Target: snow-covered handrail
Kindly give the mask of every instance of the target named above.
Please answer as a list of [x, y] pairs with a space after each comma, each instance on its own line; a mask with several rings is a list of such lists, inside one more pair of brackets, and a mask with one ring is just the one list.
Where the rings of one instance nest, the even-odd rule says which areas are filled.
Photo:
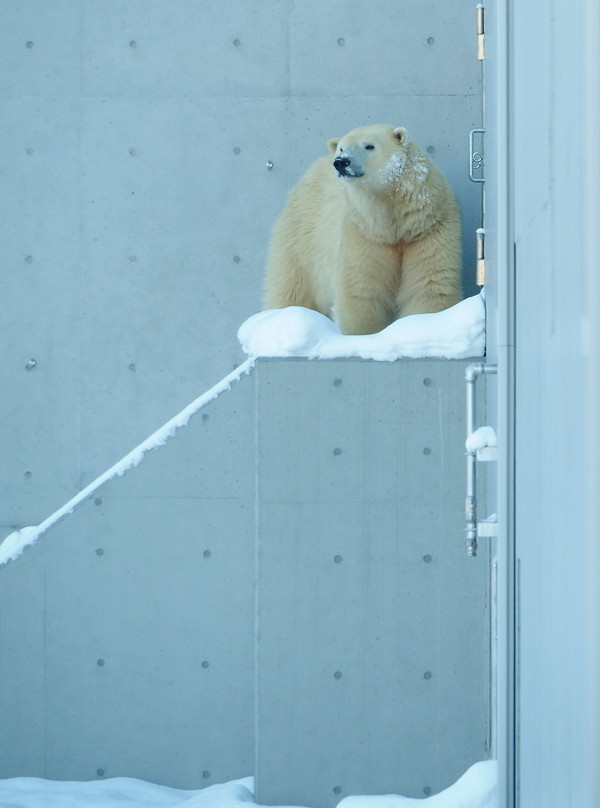
[[50, 516], [38, 525], [21, 528], [8, 535], [0, 545], [0, 566], [19, 557], [26, 547], [36, 542], [41, 535], [58, 522], [73, 512], [75, 508], [90, 497], [101, 485], [117, 476], [121, 476], [127, 471], [139, 465], [146, 453], [165, 444], [179, 428], [186, 426], [192, 416], [204, 406], [227, 390], [244, 375], [251, 372], [255, 363], [255, 357], [251, 356], [246, 361], [199, 397], [106, 471]]

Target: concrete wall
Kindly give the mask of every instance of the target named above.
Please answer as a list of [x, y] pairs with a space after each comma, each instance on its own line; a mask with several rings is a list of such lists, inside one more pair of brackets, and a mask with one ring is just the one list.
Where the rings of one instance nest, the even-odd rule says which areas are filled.
[[271, 362], [261, 365], [257, 377], [259, 475], [256, 796], [259, 803], [330, 808], [349, 794], [397, 793], [420, 798], [450, 786], [473, 762], [487, 758], [490, 750], [489, 553], [484, 541], [477, 559], [466, 558], [464, 538], [464, 362], [418, 360], [393, 363], [361, 362]]
[[17, 559], [0, 569], [0, 710], [3, 717], [0, 738], [0, 776], [36, 776], [68, 780], [128, 776], [185, 788], [197, 788], [252, 773], [254, 761], [253, 691], [254, 601], [254, 397], [252, 379], [248, 379], [203, 409], [161, 449], [149, 453], [138, 468], [103, 485], [96, 494]]
[[14, 0], [0, 8], [0, 80], [2, 203], [0, 226], [5, 271], [2, 358], [4, 415], [0, 436], [8, 458], [0, 472], [0, 523], [6, 530], [41, 519], [237, 364], [242, 356], [235, 335], [240, 322], [260, 308], [263, 270], [270, 230], [290, 188], [314, 159], [325, 153], [325, 140], [367, 122], [403, 124], [446, 172], [461, 201], [465, 223], [465, 290], [473, 292], [473, 230], [480, 225], [480, 188], [467, 180], [467, 133], [482, 122], [480, 68], [474, 57], [474, 14], [472, 1], [438, 2], [423, 7], [408, 0], [375, 0], [365, 9], [345, 0], [325, 4], [316, 0], [242, 0], [228, 4], [190, 0], [79, 0]]
[[[0, 436], [6, 459], [0, 470], [0, 522], [5, 532], [41, 521], [241, 360], [236, 327], [258, 308], [269, 233], [291, 187], [332, 137], [368, 121], [404, 125], [445, 171], [462, 204], [465, 234], [465, 292], [474, 292], [474, 230], [481, 224], [480, 187], [468, 182], [467, 134], [481, 123], [481, 75], [475, 56], [473, 4], [464, 0], [423, 6], [404, 0], [373, 0], [366, 9], [346, 1], [197, 3], [193, 1], [25, 0], [2, 4], [0, 11], [1, 206], [0, 225], [5, 273], [1, 358], [4, 408]], [[125, 774], [184, 786], [208, 783], [253, 771], [252, 671], [254, 480], [254, 414], [250, 381], [163, 450], [126, 478], [113, 482], [18, 561], [2, 570], [0, 655], [4, 725], [2, 773], [87, 778]], [[398, 788], [432, 788], [455, 773], [424, 772], [415, 784], [398, 780]], [[280, 404], [287, 408], [299, 393], [287, 367], [281, 369], [291, 396]], [[480, 602], [485, 576], [482, 563], [471, 602]], [[375, 397], [388, 395], [384, 364]], [[365, 480], [377, 472], [373, 456], [362, 467]], [[483, 755], [479, 734], [465, 759]], [[389, 541], [396, 512], [385, 516]], [[321, 410], [307, 414], [317, 426]], [[276, 437], [287, 445], [293, 432]]]
[[140, 466], [105, 484], [72, 515], [53, 527], [19, 558], [0, 569], [0, 777], [24, 775], [66, 779], [129, 776], [181, 787], [200, 787], [256, 772], [257, 800], [267, 804], [295, 804], [328, 808], [349, 793], [397, 792], [421, 797], [450, 785], [472, 763], [489, 755], [489, 630], [488, 554], [483, 546], [477, 559], [466, 558], [464, 543], [464, 361], [409, 360], [397, 362], [262, 360], [253, 374], [203, 408], [163, 447], [148, 454]]

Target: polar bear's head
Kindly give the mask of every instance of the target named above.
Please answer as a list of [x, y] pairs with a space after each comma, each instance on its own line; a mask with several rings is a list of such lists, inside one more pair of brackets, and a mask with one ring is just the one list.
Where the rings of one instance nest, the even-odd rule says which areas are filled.
[[352, 130], [342, 138], [332, 138], [327, 144], [329, 150], [334, 156], [333, 165], [338, 177], [346, 181], [354, 182], [359, 180], [363, 183], [375, 180], [378, 184], [387, 185], [400, 177], [405, 166], [407, 157], [406, 148], [409, 142], [407, 130], [401, 127], [395, 128], [383, 125], [371, 125]]

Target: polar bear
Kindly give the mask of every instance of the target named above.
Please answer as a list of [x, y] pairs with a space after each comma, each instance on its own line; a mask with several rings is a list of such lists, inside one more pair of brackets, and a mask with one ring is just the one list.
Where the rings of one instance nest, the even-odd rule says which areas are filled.
[[290, 195], [287, 205], [273, 231], [265, 283], [265, 309], [299, 306], [313, 309], [332, 318], [346, 335], [376, 333], [401, 316], [444, 310], [461, 300], [462, 235], [460, 210], [455, 195], [440, 170], [409, 137], [406, 128], [372, 124], [352, 130], [345, 137], [330, 139], [327, 145], [334, 159], [323, 157], [313, 164]]

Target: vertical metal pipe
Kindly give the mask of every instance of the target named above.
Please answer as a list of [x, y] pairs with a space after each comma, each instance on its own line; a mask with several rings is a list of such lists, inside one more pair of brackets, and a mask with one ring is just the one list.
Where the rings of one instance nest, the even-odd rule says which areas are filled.
[[[466, 488], [465, 511], [465, 531], [467, 555], [474, 558], [477, 554], [477, 511], [476, 488], [476, 451], [466, 451]], [[497, 366], [480, 363], [473, 363], [467, 367], [465, 372], [466, 390], [466, 434], [467, 438], [475, 431], [476, 419], [476, 381], [482, 374], [492, 374], [497, 372]]]
[[[476, 452], [466, 451], [466, 488], [465, 511], [465, 537], [468, 557], [473, 557], [477, 556], [477, 514], [476, 491]], [[475, 427], [475, 386], [477, 378], [483, 373], [483, 363], [475, 363], [468, 366], [465, 372], [466, 390], [466, 438], [471, 435]]]

